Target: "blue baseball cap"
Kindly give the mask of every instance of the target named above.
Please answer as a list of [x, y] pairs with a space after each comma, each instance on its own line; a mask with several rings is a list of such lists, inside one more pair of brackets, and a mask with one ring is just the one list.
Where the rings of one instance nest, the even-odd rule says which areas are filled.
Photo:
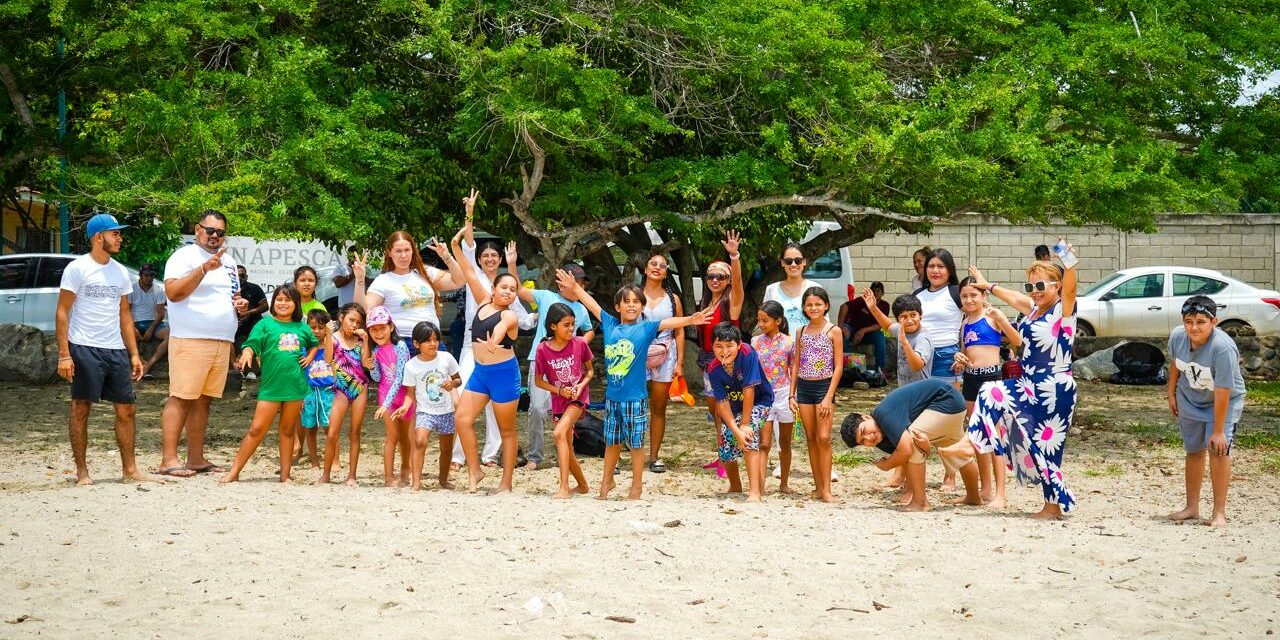
[[99, 233], [126, 228], [128, 225], [120, 224], [115, 217], [107, 213], [99, 213], [90, 218], [86, 226], [86, 233], [88, 238], [91, 238]]

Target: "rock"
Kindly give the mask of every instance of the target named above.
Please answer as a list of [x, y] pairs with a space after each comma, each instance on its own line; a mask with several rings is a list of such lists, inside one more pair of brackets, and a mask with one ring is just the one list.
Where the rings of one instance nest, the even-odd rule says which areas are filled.
[[50, 383], [56, 379], [57, 363], [57, 349], [56, 338], [52, 335], [46, 335], [34, 326], [14, 324], [0, 324], [0, 380], [38, 384]]
[[1112, 375], [1119, 371], [1112, 360], [1115, 349], [1125, 342], [1122, 342], [1114, 346], [1094, 353], [1084, 358], [1074, 361], [1072, 370], [1075, 378], [1094, 381], [1110, 381]]
[[1258, 338], [1263, 346], [1270, 349], [1275, 349], [1280, 346], [1280, 337], [1276, 336], [1263, 336], [1265, 337]]
[[1256, 356], [1252, 356], [1244, 359], [1243, 365], [1246, 370], [1253, 371], [1260, 369], [1263, 365], [1263, 358]]

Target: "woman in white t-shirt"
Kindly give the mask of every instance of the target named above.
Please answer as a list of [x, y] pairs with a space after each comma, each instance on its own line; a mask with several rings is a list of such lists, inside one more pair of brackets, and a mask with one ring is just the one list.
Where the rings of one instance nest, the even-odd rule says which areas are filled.
[[926, 261], [925, 272], [927, 284], [914, 292], [922, 307], [921, 329], [934, 345], [934, 351], [930, 377], [958, 383], [960, 378], [951, 370], [955, 357], [959, 351], [960, 331], [965, 317], [959, 302], [959, 284], [953, 257], [947, 249], [936, 249], [930, 253]]
[[365, 291], [364, 284], [366, 265], [362, 255], [352, 263], [356, 281], [355, 301], [367, 309], [381, 305], [389, 311], [398, 334], [406, 344], [412, 356], [417, 353], [410, 337], [418, 322], [429, 321], [439, 326], [438, 292], [456, 289], [462, 286], [450, 273], [424, 265], [413, 237], [405, 231], [397, 230], [388, 236], [381, 273]]
[[767, 285], [762, 301], [777, 301], [782, 307], [790, 329], [791, 337], [795, 340], [796, 334], [809, 322], [802, 309], [802, 298], [805, 291], [811, 287], [821, 286], [815, 282], [804, 277], [807, 261], [799, 244], [794, 242], [790, 242], [785, 245], [781, 258], [782, 266], [786, 277], [783, 281]]

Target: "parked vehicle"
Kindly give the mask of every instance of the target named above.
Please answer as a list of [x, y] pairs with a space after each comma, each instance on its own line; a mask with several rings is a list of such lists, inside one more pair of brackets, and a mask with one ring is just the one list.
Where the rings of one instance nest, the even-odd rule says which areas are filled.
[[[78, 255], [48, 253], [44, 254], [17, 254], [0, 256], [0, 323], [27, 324], [51, 334], [55, 332], [55, 316], [62, 274], [65, 269]], [[136, 270], [127, 267], [132, 281], [136, 284], [138, 276]]]
[[1192, 295], [1206, 295], [1218, 302], [1220, 327], [1230, 334], [1251, 328], [1258, 335], [1280, 334], [1280, 292], [1259, 289], [1215, 271], [1197, 268], [1168, 266], [1154, 266], [1121, 270], [1106, 277], [1081, 292], [1077, 300], [1078, 336], [1167, 337], [1172, 328], [1181, 324], [1181, 306]]

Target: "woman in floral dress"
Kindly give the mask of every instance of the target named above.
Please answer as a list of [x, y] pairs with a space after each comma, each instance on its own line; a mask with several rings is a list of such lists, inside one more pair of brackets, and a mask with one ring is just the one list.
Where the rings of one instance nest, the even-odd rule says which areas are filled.
[[992, 452], [1005, 457], [1008, 468], [1014, 471], [1020, 484], [1040, 484], [1044, 493], [1045, 507], [1033, 517], [1056, 520], [1074, 506], [1075, 500], [1063, 479], [1062, 464], [1066, 434], [1071, 424], [1078, 391], [1072, 373], [1072, 354], [1076, 323], [1075, 310], [1077, 279], [1073, 250], [1068, 244], [1069, 266], [1062, 272], [1050, 263], [1035, 263], [1027, 271], [1026, 294], [986, 280], [976, 267], [969, 267], [978, 287], [985, 289], [1023, 314], [1025, 318], [1018, 328], [1025, 344], [1020, 360], [1024, 372], [1020, 378], [986, 383], [981, 390], [968, 424], [970, 442], [959, 444], [960, 453]]

